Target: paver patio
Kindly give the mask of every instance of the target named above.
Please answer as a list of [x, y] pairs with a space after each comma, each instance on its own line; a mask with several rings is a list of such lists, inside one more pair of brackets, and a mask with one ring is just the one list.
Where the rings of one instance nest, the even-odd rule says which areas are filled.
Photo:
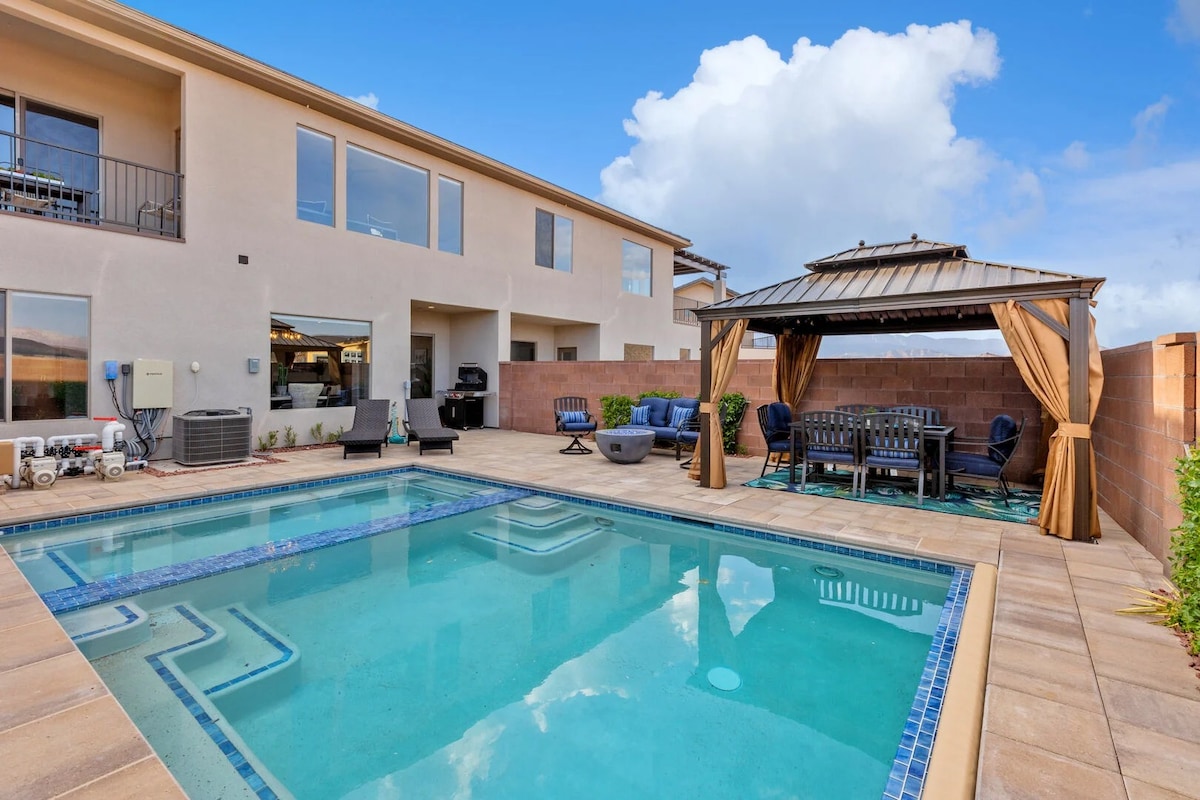
[[[416, 447], [390, 445], [380, 458], [342, 459], [341, 447], [280, 454], [277, 463], [181, 472], [162, 477], [133, 473], [116, 483], [65, 477], [49, 490], [11, 489], [0, 493], [0, 522], [4, 523], [413, 464], [718, 520], [936, 559], [997, 565], [999, 571], [979, 768], [978, 798], [1200, 799], [1200, 684], [1174, 634], [1141, 618], [1116, 615], [1112, 610], [1130, 604], [1129, 586], [1157, 587], [1164, 566], [1102, 512], [1102, 543], [1092, 546], [1043, 536], [1032, 526], [742, 487], [762, 465], [757, 458], [727, 460], [728, 489], [701, 490], [664, 450], [636, 464], [618, 465], [600, 457], [560, 456], [561, 437], [492, 430], [465, 432], [453, 453], [433, 451], [418, 459]], [[173, 781], [6, 555], [0, 554], [0, 763], [7, 764], [6, 790], [21, 798], [142, 796], [171, 797]]]

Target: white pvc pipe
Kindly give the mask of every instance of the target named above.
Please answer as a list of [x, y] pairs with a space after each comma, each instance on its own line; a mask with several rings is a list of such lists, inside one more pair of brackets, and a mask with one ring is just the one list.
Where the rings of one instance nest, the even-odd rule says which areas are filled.
[[86, 444], [93, 444], [100, 440], [97, 434], [77, 434], [53, 436], [46, 440], [47, 447], [54, 447], [62, 445], [79, 446]]
[[21, 481], [20, 472], [20, 467], [22, 459], [21, 455], [24, 448], [27, 444], [33, 444], [35, 449], [35, 457], [42, 457], [45, 453], [45, 441], [42, 437], [29, 436], [25, 437], [19, 437], [13, 440], [13, 471], [10, 477], [10, 485], [15, 489], [19, 489]]
[[118, 439], [123, 441], [123, 433], [127, 427], [123, 424], [115, 421], [111, 421], [106, 424], [102, 430], [101, 436], [102, 440], [103, 451], [107, 452], [115, 449], [115, 443]]

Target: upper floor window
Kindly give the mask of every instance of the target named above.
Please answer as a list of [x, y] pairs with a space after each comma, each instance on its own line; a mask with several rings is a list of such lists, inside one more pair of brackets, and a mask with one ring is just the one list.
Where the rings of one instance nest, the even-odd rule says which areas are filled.
[[0, 359], [7, 350], [11, 356], [12, 371], [7, 381], [0, 380], [0, 411], [6, 407], [5, 398], [11, 398], [11, 410], [7, 418], [12, 421], [81, 418], [88, 417], [88, 377], [90, 316], [88, 299], [84, 297], [0, 291]]
[[17, 157], [16, 146], [16, 140], [12, 135], [6, 136], [4, 134], [16, 134], [15, 98], [8, 96], [0, 95], [0, 168], [15, 166]]
[[623, 239], [622, 244], [622, 292], [651, 296], [652, 276], [652, 249]]
[[572, 253], [573, 221], [537, 208], [535, 230], [535, 264], [539, 266], [567, 272], [572, 271]]
[[296, 218], [329, 226], [333, 226], [334, 194], [334, 138], [302, 127], [297, 127], [296, 156]]
[[463, 250], [463, 183], [443, 176], [439, 176], [438, 183], [438, 247], [439, 251], [462, 255]]
[[371, 235], [428, 247], [430, 212], [428, 171], [353, 145], [347, 145], [346, 184], [346, 229]]

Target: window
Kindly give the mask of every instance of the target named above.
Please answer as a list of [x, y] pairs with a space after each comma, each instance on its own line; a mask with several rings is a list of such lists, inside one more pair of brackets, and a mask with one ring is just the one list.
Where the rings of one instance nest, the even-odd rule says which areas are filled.
[[99, 189], [99, 120], [31, 101], [24, 101], [23, 134], [27, 139], [23, 156], [25, 170], [52, 176], [77, 189], [94, 192]]
[[443, 176], [439, 176], [438, 183], [438, 251], [462, 255], [463, 250], [463, 183]]
[[270, 319], [271, 385], [270, 405], [271, 409], [313, 407], [354, 406], [361, 399], [369, 399], [369, 375], [371, 359], [371, 327], [369, 322], [275, 314]]
[[298, 219], [329, 226], [333, 226], [334, 192], [334, 141], [332, 137], [301, 127], [297, 127], [296, 156], [296, 211]]
[[[15, 292], [0, 292], [0, 358], [6, 351], [11, 353], [11, 382], [6, 388], [11, 399], [11, 412], [7, 418], [13, 421], [82, 418], [88, 417], [88, 381], [90, 316], [88, 298]], [[4, 301], [9, 301], [6, 314]]]
[[347, 145], [346, 229], [378, 237], [396, 240], [425, 247], [429, 246], [429, 172], [413, 166], [352, 145]]
[[536, 343], [524, 341], [511, 341], [511, 347], [510, 360], [515, 362], [518, 361], [536, 361]]
[[623, 239], [622, 244], [622, 291], [628, 293], [651, 296], [652, 261], [652, 252], [649, 248]]
[[557, 361], [577, 361], [577, 347], [559, 347], [557, 350]]
[[15, 166], [17, 158], [16, 141], [11, 135], [7, 136], [3, 134], [16, 134], [15, 98], [7, 96], [0, 95], [0, 168]]
[[573, 224], [572, 220], [538, 209], [536, 213], [535, 230], [535, 265], [569, 273], [572, 269], [572, 252]]

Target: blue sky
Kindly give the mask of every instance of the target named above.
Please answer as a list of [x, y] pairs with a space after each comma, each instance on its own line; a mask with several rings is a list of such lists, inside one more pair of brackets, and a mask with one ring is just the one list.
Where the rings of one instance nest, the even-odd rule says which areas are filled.
[[743, 292], [800, 274], [803, 262], [867, 241], [922, 237], [965, 243], [977, 258], [1108, 277], [1097, 312], [1101, 343], [1110, 347], [1200, 326], [1200, 27], [1200, 0], [1088, 3], [707, 2], [635, 4], [346, 3], [135, 0], [136, 8], [346, 96], [366, 98], [384, 113], [689, 237], [699, 252], [731, 266], [730, 285]]

